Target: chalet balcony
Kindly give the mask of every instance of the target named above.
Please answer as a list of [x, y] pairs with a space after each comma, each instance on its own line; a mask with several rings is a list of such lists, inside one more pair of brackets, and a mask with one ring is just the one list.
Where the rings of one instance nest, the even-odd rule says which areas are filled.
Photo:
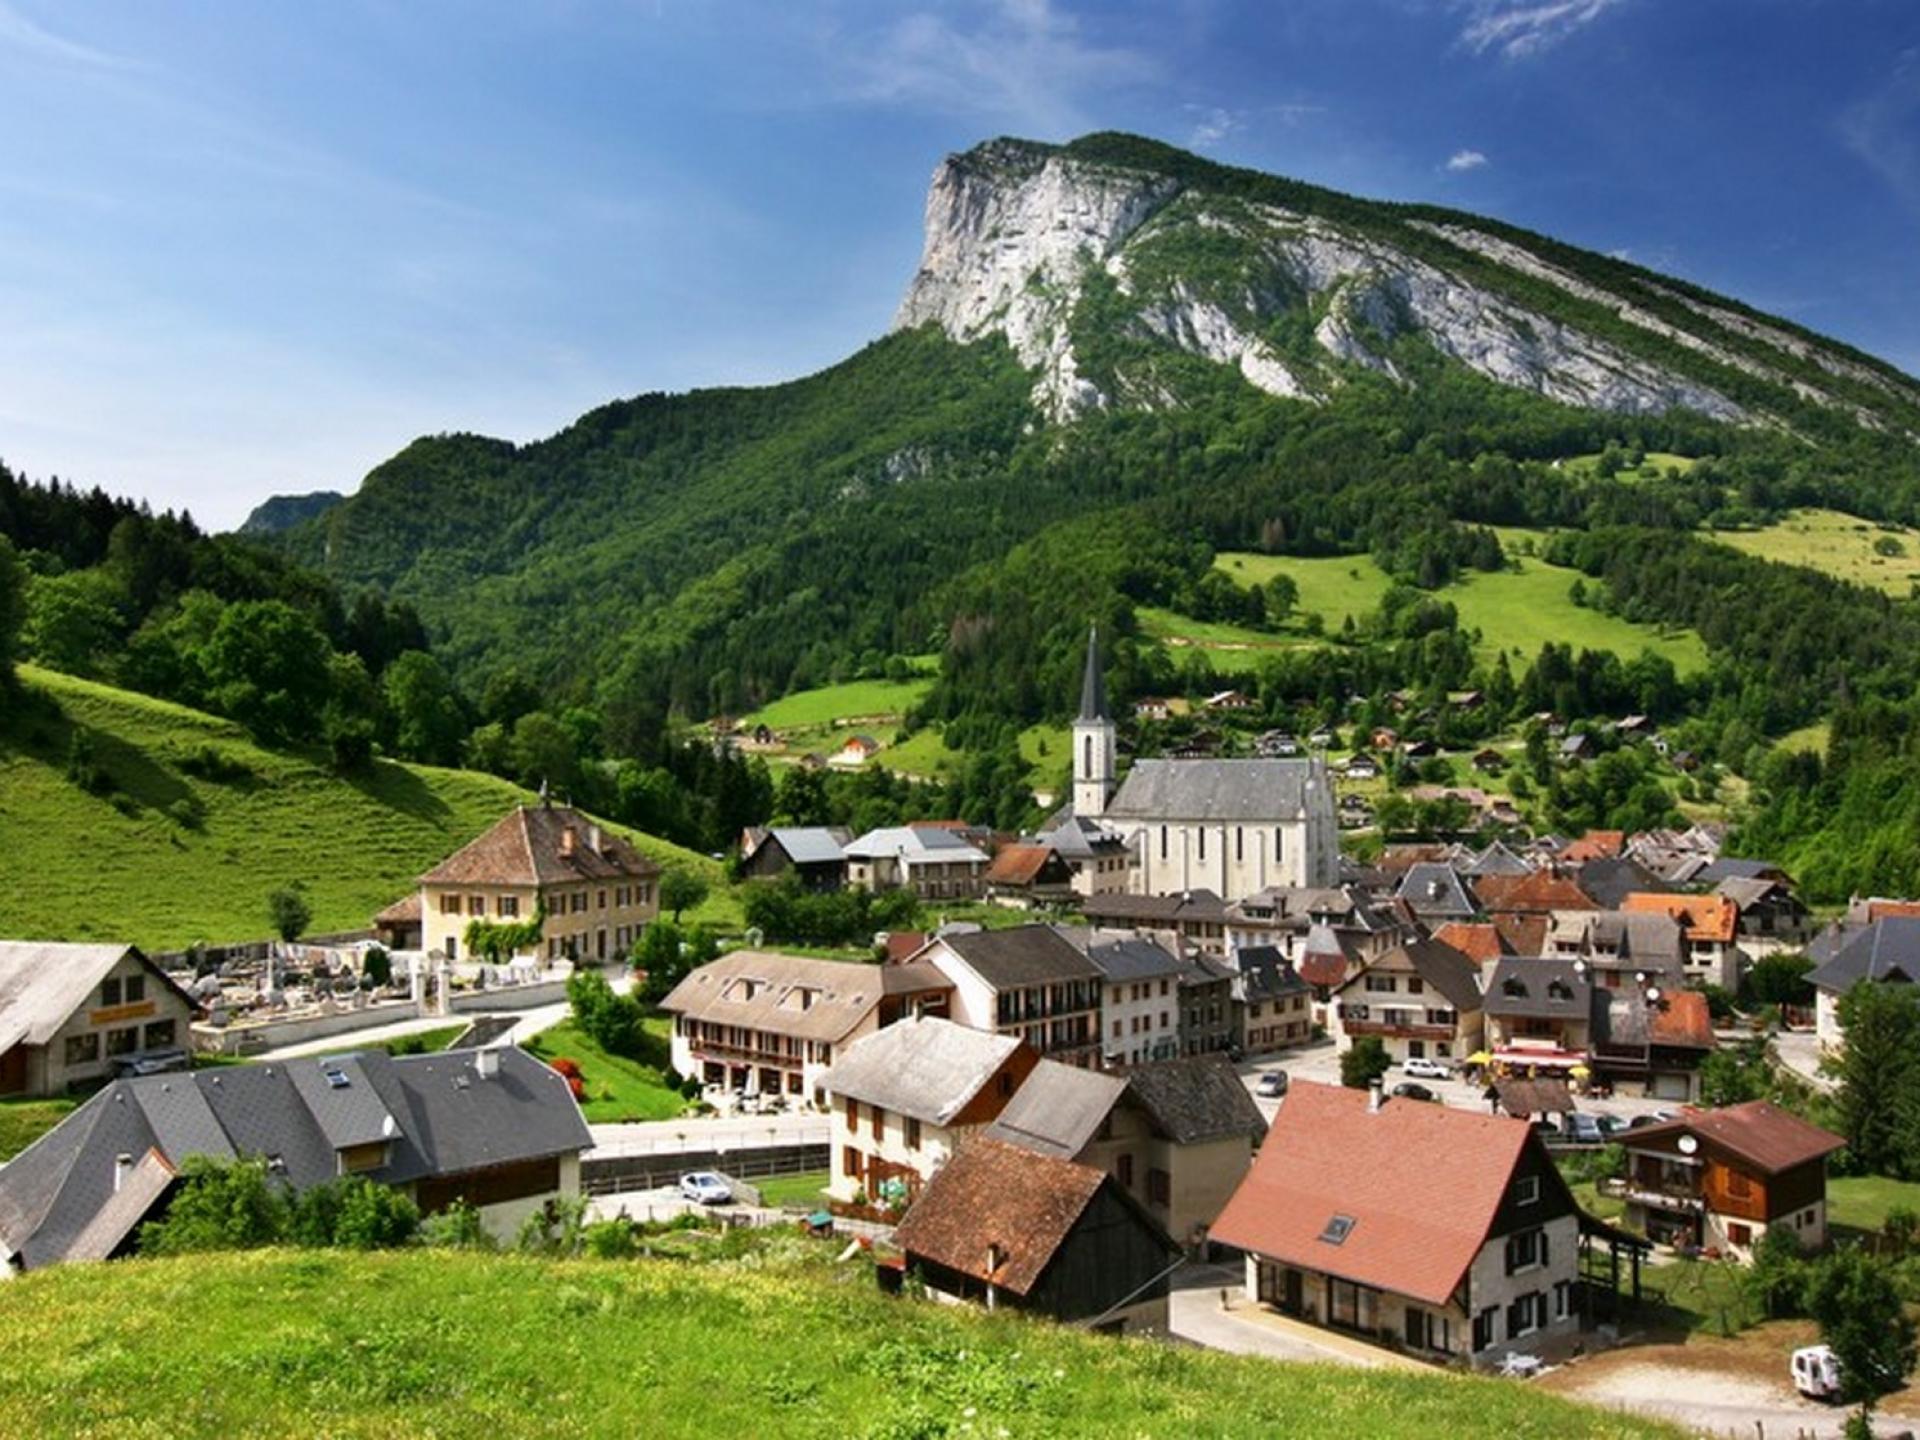
[[1343, 1026], [1349, 1036], [1372, 1036], [1387, 1038], [1451, 1041], [1455, 1038], [1455, 1026], [1429, 1024], [1424, 1022], [1410, 1023], [1388, 1020], [1367, 1020], [1343, 1019]]
[[722, 1043], [691, 1037], [688, 1043], [693, 1058], [726, 1063], [798, 1069], [805, 1063], [804, 1054], [790, 1053], [783, 1049], [771, 1049], [753, 1045], [744, 1046]]
[[1630, 1176], [1625, 1183], [1621, 1197], [1630, 1202], [1657, 1209], [1696, 1214], [1704, 1210], [1704, 1202], [1697, 1188], [1678, 1182], [1669, 1183], [1657, 1182]]

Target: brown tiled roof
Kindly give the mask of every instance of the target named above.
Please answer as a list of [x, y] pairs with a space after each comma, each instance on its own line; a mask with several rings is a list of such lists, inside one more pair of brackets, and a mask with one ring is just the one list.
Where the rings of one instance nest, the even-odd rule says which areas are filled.
[[1616, 830], [1591, 830], [1570, 843], [1561, 853], [1560, 858], [1570, 863], [1582, 863], [1592, 860], [1618, 857], [1622, 852], [1625, 844], [1625, 832]]
[[373, 918], [374, 925], [419, 922], [422, 918], [422, 901], [420, 891], [415, 890], [402, 897], [380, 911]]
[[[1386, 1099], [1377, 1113], [1369, 1113], [1367, 1092], [1295, 1080], [1252, 1169], [1211, 1229], [1212, 1240], [1435, 1305], [1447, 1305], [1482, 1246], [1531, 1133], [1526, 1122], [1417, 1101]], [[1354, 1222], [1338, 1245], [1320, 1238], [1336, 1215]]]
[[1711, 1050], [1715, 1047], [1710, 1011], [1705, 994], [1696, 991], [1678, 990], [1665, 994], [1660, 1004], [1649, 1006], [1649, 1027], [1651, 1044]]
[[1920, 901], [1881, 899], [1873, 899], [1868, 902], [1867, 913], [1869, 922], [1883, 918], [1920, 918]]
[[1570, 877], [1540, 870], [1521, 876], [1493, 875], [1481, 877], [1474, 881], [1474, 888], [1483, 908], [1492, 913], [1546, 913], [1558, 910], [1594, 910], [1598, 907], [1591, 897]]
[[1620, 907], [1623, 912], [1666, 914], [1685, 926], [1686, 939], [1713, 942], [1729, 942], [1733, 939], [1738, 920], [1738, 908], [1728, 897], [1716, 895], [1699, 896], [1650, 893], [1636, 893], [1626, 896]]
[[928, 939], [927, 933], [920, 931], [899, 931], [886, 933], [885, 944], [886, 961], [890, 965], [903, 963], [926, 946]]
[[1752, 1101], [1718, 1110], [1689, 1110], [1675, 1120], [1631, 1132], [1632, 1145], [1689, 1133], [1736, 1156], [1765, 1173], [1776, 1174], [1842, 1149], [1843, 1139], [1766, 1101]]
[[1490, 923], [1470, 923], [1454, 921], [1446, 923], [1434, 931], [1433, 939], [1456, 949], [1478, 963], [1496, 960], [1507, 953], [1498, 927]]
[[1508, 913], [1493, 916], [1492, 922], [1508, 952], [1518, 956], [1537, 957], [1547, 954], [1547, 941], [1552, 922], [1549, 915], [1516, 914]]
[[[982, 1136], [963, 1146], [927, 1186], [897, 1228], [895, 1241], [910, 1257], [921, 1257], [1020, 1295], [1029, 1293], [1106, 1179], [1103, 1171]], [[997, 1248], [1001, 1264], [989, 1273], [989, 1247]]]
[[908, 966], [888, 978], [877, 965], [740, 949], [690, 972], [661, 1003], [661, 1010], [693, 1019], [835, 1044], [862, 1023], [892, 986], [917, 967]]
[[[655, 877], [661, 868], [640, 854], [629, 841], [568, 806], [522, 806], [421, 877], [424, 884], [552, 885], [579, 881]], [[598, 833], [599, 849], [591, 843]]]
[[989, 884], [1030, 885], [1037, 880], [1053, 853], [1049, 846], [1016, 844], [1003, 847], [995, 856], [986, 873], [986, 879]]

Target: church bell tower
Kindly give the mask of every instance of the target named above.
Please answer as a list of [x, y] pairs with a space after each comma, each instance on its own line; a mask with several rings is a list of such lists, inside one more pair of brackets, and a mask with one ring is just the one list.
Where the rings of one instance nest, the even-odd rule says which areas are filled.
[[1072, 728], [1074, 755], [1073, 812], [1078, 817], [1093, 819], [1102, 817], [1114, 785], [1116, 738], [1114, 722], [1109, 714], [1096, 627], [1090, 630], [1079, 712]]

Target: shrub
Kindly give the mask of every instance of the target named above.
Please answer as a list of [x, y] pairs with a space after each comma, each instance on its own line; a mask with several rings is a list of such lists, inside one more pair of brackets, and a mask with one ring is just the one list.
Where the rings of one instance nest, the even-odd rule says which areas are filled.
[[1364, 1036], [1354, 1042], [1347, 1051], [1340, 1056], [1341, 1083], [1348, 1088], [1364, 1089], [1383, 1076], [1391, 1065], [1391, 1059], [1382, 1041], [1376, 1036]]
[[615, 1218], [586, 1225], [584, 1232], [584, 1247], [587, 1254], [599, 1259], [608, 1260], [631, 1259], [638, 1253], [638, 1240], [634, 1225], [624, 1218]]
[[413, 1200], [400, 1191], [363, 1178], [354, 1178], [342, 1182], [344, 1194], [336, 1219], [333, 1242], [337, 1246], [362, 1250], [400, 1247], [410, 1242], [420, 1227], [420, 1214]]
[[139, 1249], [147, 1254], [179, 1254], [213, 1250], [254, 1248], [278, 1243], [288, 1236], [290, 1210], [282, 1194], [270, 1181], [265, 1160], [218, 1161], [206, 1156], [191, 1156], [182, 1164], [182, 1183], [164, 1219], [144, 1224], [139, 1233]]
[[432, 1247], [471, 1250], [485, 1250], [495, 1248], [495, 1238], [484, 1227], [477, 1209], [464, 1199], [456, 1199], [444, 1210], [428, 1217], [420, 1224], [420, 1238]]

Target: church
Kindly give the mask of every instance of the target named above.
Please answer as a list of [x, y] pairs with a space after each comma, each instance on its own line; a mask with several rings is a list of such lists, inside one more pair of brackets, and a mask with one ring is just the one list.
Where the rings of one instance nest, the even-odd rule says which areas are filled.
[[1078, 717], [1073, 724], [1074, 780], [1072, 808], [1054, 824], [1092, 821], [1121, 836], [1129, 850], [1128, 889], [1135, 894], [1165, 895], [1205, 889], [1231, 902], [1274, 886], [1332, 887], [1338, 880], [1338, 833], [1333, 790], [1323, 759], [1137, 759], [1116, 789], [1116, 727], [1109, 710], [1096, 633], [1090, 635]]

